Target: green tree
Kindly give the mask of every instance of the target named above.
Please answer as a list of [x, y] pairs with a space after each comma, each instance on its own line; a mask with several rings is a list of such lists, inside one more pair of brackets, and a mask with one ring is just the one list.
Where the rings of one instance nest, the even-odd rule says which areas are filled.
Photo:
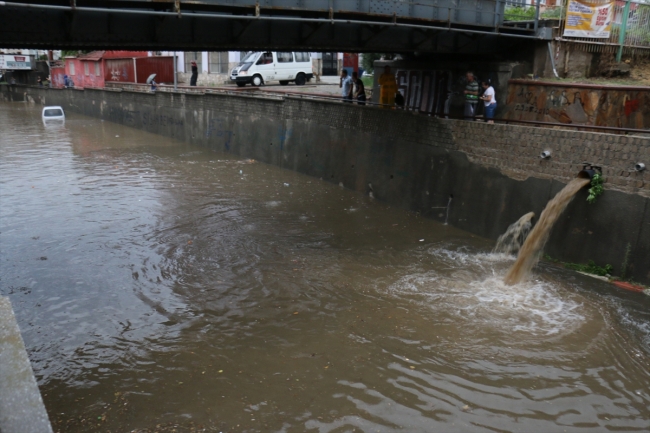
[[381, 59], [382, 57], [386, 59], [391, 59], [395, 56], [390, 53], [364, 53], [362, 59], [362, 68], [366, 71], [370, 73], [374, 72], [374, 62]]
[[86, 54], [92, 51], [93, 50], [62, 50], [61, 53], [61, 57], [73, 56], [77, 56], [81, 54]]

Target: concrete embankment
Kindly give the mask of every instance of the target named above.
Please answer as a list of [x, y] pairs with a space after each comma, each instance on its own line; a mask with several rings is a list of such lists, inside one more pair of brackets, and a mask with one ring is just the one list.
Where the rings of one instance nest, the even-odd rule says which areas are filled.
[[[366, 194], [372, 191], [375, 198], [443, 222], [450, 195], [449, 224], [493, 240], [523, 214], [533, 211], [539, 214], [546, 204], [582, 167], [584, 161], [602, 166], [607, 190], [594, 205], [586, 204], [586, 191], [581, 191], [555, 226], [545, 252], [558, 259], [583, 263], [593, 259], [599, 265], [612, 264], [619, 275], [623, 273], [641, 282], [650, 282], [650, 171], [636, 172], [633, 164], [641, 161], [650, 167], [650, 137], [629, 136], [439, 119], [407, 112], [296, 98], [214, 93], [147, 93], [134, 91], [91, 89], [47, 89], [17, 86], [12, 96], [40, 104], [61, 105], [66, 109], [171, 137], [216, 150], [228, 152], [317, 177]], [[542, 150], [551, 150], [552, 156], [547, 161], [538, 158]]]

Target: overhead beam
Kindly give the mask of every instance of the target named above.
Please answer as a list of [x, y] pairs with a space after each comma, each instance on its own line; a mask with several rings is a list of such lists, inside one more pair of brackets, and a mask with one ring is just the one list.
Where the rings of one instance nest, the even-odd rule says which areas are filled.
[[[454, 49], [442, 50], [436, 43], [425, 43], [438, 35], [453, 33], [480, 40], [487, 36], [496, 36], [498, 40], [512, 39], [516, 45], [540, 39], [531, 35], [508, 33], [507, 34], [473, 28], [441, 27], [427, 24], [383, 23], [374, 21], [266, 16], [260, 16], [202, 13], [181, 13], [147, 10], [119, 10], [102, 8], [51, 6], [45, 5], [33, 6], [0, 1], [0, 47], [29, 47], [49, 49], [108, 49], [123, 48], [153, 50], [191, 50], [202, 49], [219, 51], [253, 49], [286, 49], [319, 51], [406, 52], [418, 50], [424, 52], [450, 52]], [[499, 50], [501, 43], [489, 45], [486, 55]], [[244, 28], [234, 25], [241, 22]]]

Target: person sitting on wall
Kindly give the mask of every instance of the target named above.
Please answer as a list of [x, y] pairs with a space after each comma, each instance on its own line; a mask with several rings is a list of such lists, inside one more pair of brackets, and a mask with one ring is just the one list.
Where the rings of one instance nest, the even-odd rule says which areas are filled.
[[472, 71], [468, 71], [466, 75], [467, 83], [465, 87], [464, 93], [465, 97], [465, 106], [464, 115], [466, 120], [471, 120], [475, 117], [476, 113], [476, 109], [479, 98], [479, 85]]
[[37, 78], [37, 84], [39, 87], [43, 87], [43, 83], [41, 78], [39, 75]]
[[150, 84], [151, 86], [151, 91], [154, 92], [157, 90], [157, 84], [153, 78]]
[[484, 92], [480, 99], [484, 101], [485, 109], [484, 116], [487, 123], [493, 124], [495, 122], [493, 120], [497, 105], [494, 88], [490, 85], [489, 81], [482, 81], [482, 85]]
[[395, 75], [391, 71], [390, 66], [386, 65], [384, 68], [384, 73], [379, 77], [380, 93], [380, 103], [383, 108], [392, 108], [395, 103], [395, 98], [397, 91], [397, 87]]
[[197, 62], [193, 61], [191, 63], [191, 75], [190, 86], [197, 86], [198, 72]]

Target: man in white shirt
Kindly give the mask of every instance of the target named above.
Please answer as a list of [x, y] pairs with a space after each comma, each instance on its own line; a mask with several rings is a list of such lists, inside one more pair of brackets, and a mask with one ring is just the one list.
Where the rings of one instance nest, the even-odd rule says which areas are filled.
[[352, 89], [353, 83], [352, 79], [348, 74], [347, 70], [343, 69], [341, 72], [340, 82], [339, 86], [342, 90], [342, 94], [343, 102], [347, 102], [352, 103], [352, 96], [353, 94]]

